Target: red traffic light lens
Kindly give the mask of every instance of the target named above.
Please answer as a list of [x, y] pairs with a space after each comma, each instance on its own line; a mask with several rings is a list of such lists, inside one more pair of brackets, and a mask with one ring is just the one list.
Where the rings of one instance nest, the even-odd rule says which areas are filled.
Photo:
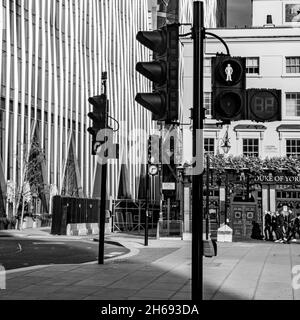
[[232, 119], [238, 115], [242, 110], [242, 98], [237, 92], [227, 91], [223, 91], [217, 98], [217, 106], [218, 112], [224, 119], [228, 119], [228, 120]]

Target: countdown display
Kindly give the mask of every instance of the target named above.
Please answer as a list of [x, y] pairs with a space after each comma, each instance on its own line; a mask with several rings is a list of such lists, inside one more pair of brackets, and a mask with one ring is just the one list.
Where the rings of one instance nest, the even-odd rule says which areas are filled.
[[247, 89], [248, 111], [248, 119], [259, 122], [277, 121], [281, 121], [281, 90], [271, 89]]

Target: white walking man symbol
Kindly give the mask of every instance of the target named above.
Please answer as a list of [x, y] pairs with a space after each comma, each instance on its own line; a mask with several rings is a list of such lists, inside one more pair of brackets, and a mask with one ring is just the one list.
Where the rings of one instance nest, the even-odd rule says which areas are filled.
[[233, 68], [232, 68], [230, 64], [227, 64], [227, 67], [225, 68], [225, 72], [227, 76], [226, 81], [232, 81]]

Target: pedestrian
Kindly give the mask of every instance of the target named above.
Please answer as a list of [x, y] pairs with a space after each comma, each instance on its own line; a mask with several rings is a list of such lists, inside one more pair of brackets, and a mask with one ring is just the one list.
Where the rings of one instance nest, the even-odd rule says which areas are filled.
[[295, 232], [298, 233], [298, 237], [300, 238], [300, 212], [298, 212], [296, 217], [295, 220], [294, 225], [295, 223]]
[[289, 231], [289, 236], [287, 237], [287, 241], [288, 243], [291, 239], [292, 242], [296, 242], [297, 241], [296, 236], [297, 233], [299, 238], [300, 236], [300, 213], [297, 213], [297, 216], [293, 219], [291, 221], [291, 225]]
[[271, 220], [272, 236], [274, 241], [278, 240], [276, 231], [277, 229], [277, 221], [275, 212], [272, 212], [271, 215]]
[[274, 241], [277, 242], [283, 243], [284, 241], [284, 231], [285, 233], [284, 226], [284, 218], [282, 210], [279, 214], [278, 210], [276, 213], [276, 222], [277, 228], [276, 230], [277, 240]]
[[271, 241], [273, 240], [272, 231], [272, 219], [271, 215], [269, 211], [265, 211], [265, 225], [264, 230], [265, 240], [267, 241]]
[[291, 238], [293, 242], [296, 241], [295, 236], [296, 231], [295, 226], [295, 222], [296, 218], [291, 218], [293, 219], [290, 219], [288, 227], [286, 234], [286, 243], [289, 243], [291, 240]]
[[251, 237], [252, 239], [263, 240], [263, 234], [262, 236], [260, 227], [258, 223], [254, 221], [252, 221], [252, 232]]

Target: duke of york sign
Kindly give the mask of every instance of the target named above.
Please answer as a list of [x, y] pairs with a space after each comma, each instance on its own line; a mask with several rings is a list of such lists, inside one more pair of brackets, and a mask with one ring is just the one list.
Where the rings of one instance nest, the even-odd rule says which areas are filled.
[[254, 182], [257, 182], [267, 184], [275, 184], [273, 183], [282, 184], [300, 184], [300, 176], [296, 176], [280, 175], [274, 175], [276, 176], [270, 175], [261, 175], [254, 178]]

